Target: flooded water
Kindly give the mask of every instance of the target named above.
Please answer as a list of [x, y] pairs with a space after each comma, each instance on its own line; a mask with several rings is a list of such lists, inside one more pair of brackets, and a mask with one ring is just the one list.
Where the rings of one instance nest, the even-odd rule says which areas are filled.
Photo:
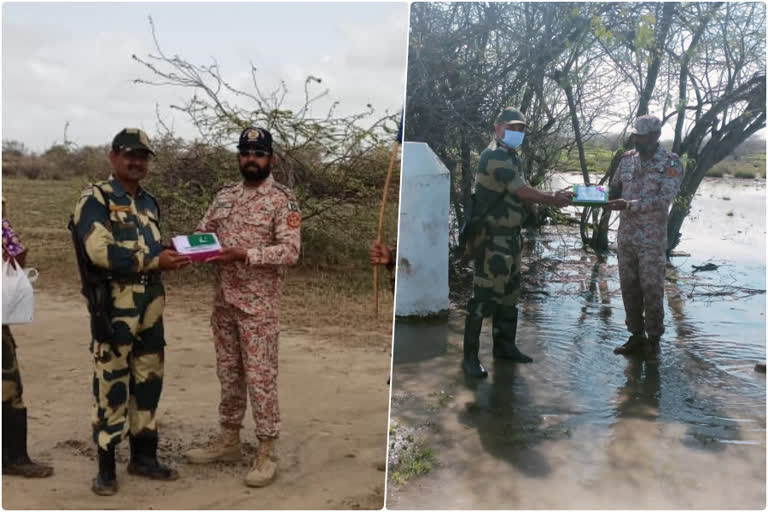
[[[765, 291], [765, 181], [708, 180], [701, 186], [676, 251], [691, 255], [675, 257], [667, 269], [664, 334], [658, 364], [612, 354], [612, 349], [627, 340], [615, 253], [603, 260], [582, 250], [576, 227], [552, 226], [526, 238], [518, 340], [520, 349], [534, 358], [534, 364], [494, 363], [491, 354], [491, 321], [486, 319], [481, 337], [481, 358], [489, 371], [488, 380], [466, 380], [460, 369], [464, 303], [471, 279], [466, 269], [453, 272], [452, 299], [457, 306], [446, 319], [428, 322], [396, 322], [391, 421], [420, 428], [423, 443], [434, 453], [433, 470], [401, 485], [389, 485], [388, 509], [459, 508], [764, 508], [766, 488], [766, 376], [753, 370], [766, 356]], [[718, 264], [716, 271], [693, 273], [693, 265]]]

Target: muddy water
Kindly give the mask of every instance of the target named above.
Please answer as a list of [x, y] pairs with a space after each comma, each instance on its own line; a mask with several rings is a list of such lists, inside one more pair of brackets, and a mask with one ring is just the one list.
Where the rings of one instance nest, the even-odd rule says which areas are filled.
[[[435, 458], [432, 472], [397, 486], [390, 483], [387, 508], [478, 508], [764, 508], [766, 488], [766, 377], [752, 370], [756, 361], [765, 361], [765, 296], [751, 290], [765, 290], [765, 182], [712, 180], [702, 183], [677, 251], [692, 255], [675, 257], [667, 270], [664, 336], [658, 365], [614, 355], [611, 349], [627, 340], [615, 255], [602, 260], [581, 250], [576, 229], [563, 226], [550, 227], [527, 237], [518, 337], [519, 347], [536, 361], [530, 365], [495, 363], [491, 357], [490, 320], [486, 320], [481, 337], [481, 357], [490, 372], [487, 381], [466, 380], [460, 370], [463, 314], [458, 306], [445, 320], [418, 323], [397, 320], [395, 335], [392, 411], [393, 421], [419, 427]], [[459, 306], [468, 292], [466, 271], [453, 272], [452, 299]], [[719, 264], [717, 271], [692, 273], [692, 265]]]

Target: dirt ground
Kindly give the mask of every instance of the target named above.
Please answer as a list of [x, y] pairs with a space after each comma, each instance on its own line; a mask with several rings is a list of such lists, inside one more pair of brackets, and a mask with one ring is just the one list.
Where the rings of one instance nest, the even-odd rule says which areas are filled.
[[7, 509], [380, 509], [383, 505], [389, 387], [385, 384], [390, 370], [390, 334], [374, 323], [368, 332], [362, 319], [357, 326], [336, 327], [285, 323], [280, 338], [280, 404], [283, 423], [280, 445], [280, 473], [275, 483], [264, 489], [247, 488], [241, 481], [249, 466], [256, 442], [249, 408], [243, 431], [245, 457], [241, 463], [198, 466], [185, 463], [183, 452], [205, 441], [217, 427], [218, 382], [215, 372], [214, 350], [209, 325], [210, 297], [168, 286], [168, 305], [165, 316], [167, 344], [164, 387], [159, 410], [160, 458], [178, 468], [182, 478], [174, 482], [161, 483], [127, 475], [125, 468], [128, 457], [127, 440], [121, 444], [118, 456], [119, 493], [112, 497], [97, 497], [89, 490], [96, 469], [95, 448], [90, 438], [91, 366], [88, 348], [88, 321], [84, 302], [70, 286], [58, 291], [44, 288], [36, 293], [36, 316], [33, 324], [13, 326], [24, 388], [24, 400], [29, 410], [29, 450], [32, 458], [55, 465], [55, 476], [38, 481], [2, 476], [2, 505]]

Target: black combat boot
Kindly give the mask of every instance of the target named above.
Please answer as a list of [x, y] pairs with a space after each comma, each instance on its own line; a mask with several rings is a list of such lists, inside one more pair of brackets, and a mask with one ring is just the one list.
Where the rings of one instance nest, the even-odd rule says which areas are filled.
[[523, 363], [531, 363], [533, 359], [519, 351], [516, 345], [516, 333], [518, 316], [518, 312], [516, 306], [499, 306], [496, 310], [493, 316], [493, 327], [492, 331], [493, 341], [493, 355], [495, 359], [500, 359], [513, 361]]
[[127, 468], [128, 473], [135, 475], [157, 480], [175, 480], [179, 478], [179, 474], [176, 470], [164, 465], [160, 464], [157, 458], [157, 451], [158, 441], [157, 437], [146, 438], [142, 438], [130, 436], [130, 462]]
[[462, 362], [462, 366], [464, 373], [468, 376], [476, 378], [483, 378], [487, 377], [487, 371], [483, 366], [479, 359], [479, 349], [480, 343], [479, 338], [482, 327], [483, 318], [480, 311], [481, 304], [472, 299], [468, 303], [465, 325], [464, 340], [463, 344], [464, 352], [464, 358]]
[[91, 488], [94, 493], [101, 496], [110, 496], [116, 494], [118, 490], [118, 485], [116, 477], [115, 446], [111, 446], [109, 449], [105, 450], [99, 447], [98, 450], [98, 475], [93, 479]]
[[640, 333], [631, 335], [626, 343], [621, 346], [614, 349], [614, 354], [625, 355], [647, 354], [649, 350], [649, 344], [647, 339], [644, 334]]
[[12, 407], [9, 402], [4, 402], [2, 414], [2, 474], [22, 476], [28, 478], [39, 478], [50, 477], [53, 473], [52, 467], [36, 463], [30, 460], [27, 450], [27, 409]]

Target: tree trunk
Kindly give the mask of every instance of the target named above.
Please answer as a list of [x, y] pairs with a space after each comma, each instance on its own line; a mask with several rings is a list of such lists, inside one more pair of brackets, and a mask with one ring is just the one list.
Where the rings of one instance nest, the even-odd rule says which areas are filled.
[[577, 144], [580, 165], [585, 184], [590, 186], [590, 180], [585, 157], [584, 146], [577, 112], [577, 108], [574, 100], [572, 87], [567, 75], [564, 75], [562, 79], [566, 81], [564, 88], [566, 95], [570, 113], [572, 126]]
[[461, 179], [463, 195], [461, 199], [462, 205], [462, 214], [459, 218], [457, 211], [457, 217], [460, 227], [464, 222], [463, 216], [464, 208], [469, 202], [471, 197], [473, 181], [471, 162], [471, 147], [464, 137], [462, 137], [461, 144], [461, 166], [462, 174]]
[[648, 70], [645, 83], [641, 91], [636, 116], [640, 116], [648, 114], [648, 107], [656, 85], [659, 69], [663, 59], [664, 50], [671, 23], [673, 13], [677, 6], [675, 3], [669, 2], [663, 4], [663, 10], [661, 22], [658, 25], [650, 64]]

